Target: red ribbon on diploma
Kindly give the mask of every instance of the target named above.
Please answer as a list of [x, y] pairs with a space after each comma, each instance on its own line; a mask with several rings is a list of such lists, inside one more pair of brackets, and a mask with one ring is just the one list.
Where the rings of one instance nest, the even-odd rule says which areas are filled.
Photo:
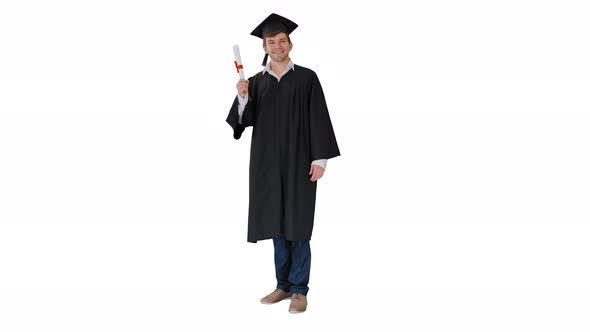
[[236, 68], [236, 69], [239, 74], [239, 70], [244, 68], [243, 67], [242, 65], [238, 65], [237, 61], [234, 61]]

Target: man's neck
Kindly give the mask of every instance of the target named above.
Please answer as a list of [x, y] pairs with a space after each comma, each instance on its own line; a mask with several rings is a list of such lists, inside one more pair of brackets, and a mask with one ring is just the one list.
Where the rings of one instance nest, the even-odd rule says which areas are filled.
[[276, 76], [280, 78], [285, 69], [289, 63], [290, 62], [290, 58], [287, 58], [281, 62], [276, 62], [272, 61], [270, 64], [270, 68], [273, 73], [275, 73]]

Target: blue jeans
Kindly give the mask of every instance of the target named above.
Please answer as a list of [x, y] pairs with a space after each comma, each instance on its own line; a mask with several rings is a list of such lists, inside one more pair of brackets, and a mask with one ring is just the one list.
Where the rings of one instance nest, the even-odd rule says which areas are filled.
[[273, 238], [274, 248], [274, 255], [277, 284], [277, 288], [281, 289], [287, 292], [297, 293], [307, 295], [310, 273], [311, 261], [310, 240], [297, 240], [291, 241], [285, 240], [283, 236]]

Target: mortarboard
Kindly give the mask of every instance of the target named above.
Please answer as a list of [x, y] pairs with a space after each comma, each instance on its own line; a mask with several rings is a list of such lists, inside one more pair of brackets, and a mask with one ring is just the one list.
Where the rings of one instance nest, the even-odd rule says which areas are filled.
[[[251, 33], [251, 35], [264, 39], [264, 37], [267, 33], [274, 32], [283, 32], [288, 35], [298, 27], [298, 25], [290, 20], [274, 13], [272, 13], [254, 29]], [[265, 66], [268, 58], [268, 54], [265, 55], [262, 65]]]

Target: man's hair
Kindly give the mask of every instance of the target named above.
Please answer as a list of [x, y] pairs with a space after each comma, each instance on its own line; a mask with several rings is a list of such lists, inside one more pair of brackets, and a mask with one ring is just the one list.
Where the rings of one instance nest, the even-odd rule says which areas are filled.
[[[269, 37], [273, 37], [283, 32], [269, 32], [264, 35], [263, 42], [263, 47], [267, 46], [266, 45], [266, 38]], [[290, 38], [288, 34], [287, 35], [286, 33], [289, 44], [291, 44], [291, 42]]]

